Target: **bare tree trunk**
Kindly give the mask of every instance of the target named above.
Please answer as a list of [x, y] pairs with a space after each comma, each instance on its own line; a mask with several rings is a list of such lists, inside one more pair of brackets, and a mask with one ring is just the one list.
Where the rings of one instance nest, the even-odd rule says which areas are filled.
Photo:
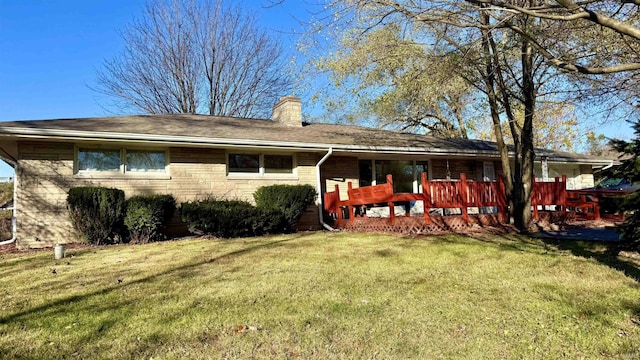
[[522, 38], [522, 73], [523, 77], [522, 84], [523, 101], [525, 110], [524, 117], [524, 121], [521, 133], [521, 146], [518, 154], [516, 154], [516, 163], [519, 163], [521, 178], [517, 186], [518, 187], [516, 201], [515, 210], [518, 214], [515, 218], [515, 224], [518, 229], [523, 230], [527, 230], [531, 224], [532, 219], [531, 214], [531, 201], [534, 172], [533, 166], [535, 156], [533, 142], [533, 120], [535, 115], [536, 99], [537, 94], [534, 83], [534, 51], [529, 41]]
[[[485, 69], [484, 79], [493, 127], [496, 139], [496, 143], [500, 156], [502, 168], [502, 174], [505, 186], [505, 190], [509, 208], [509, 216], [513, 217], [513, 211], [514, 207], [513, 198], [514, 184], [511, 169], [511, 165], [508, 152], [508, 148], [504, 140], [500, 118], [500, 108], [498, 98], [496, 92], [496, 81], [495, 79], [497, 70], [494, 62], [496, 57], [492, 54], [496, 47], [491, 47], [492, 41], [492, 36], [489, 30], [483, 28], [482, 33], [482, 48], [484, 53], [486, 70]], [[484, 12], [480, 12], [480, 19], [483, 24], [489, 24], [489, 18]]]

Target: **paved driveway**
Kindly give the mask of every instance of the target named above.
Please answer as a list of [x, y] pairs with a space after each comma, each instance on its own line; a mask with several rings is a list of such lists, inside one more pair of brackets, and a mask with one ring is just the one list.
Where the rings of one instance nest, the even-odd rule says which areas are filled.
[[573, 226], [566, 229], [558, 230], [541, 230], [531, 235], [542, 238], [564, 240], [562, 239], [571, 240], [594, 241], [609, 241], [614, 242], [619, 241], [619, 234], [612, 229], [607, 227], [605, 228], [594, 228]]

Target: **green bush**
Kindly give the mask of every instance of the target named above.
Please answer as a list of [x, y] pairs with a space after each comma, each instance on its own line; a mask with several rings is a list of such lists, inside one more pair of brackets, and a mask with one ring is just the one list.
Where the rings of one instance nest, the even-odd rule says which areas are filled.
[[315, 188], [310, 185], [273, 185], [261, 187], [253, 194], [257, 208], [276, 210], [283, 214], [287, 222], [286, 232], [295, 231], [297, 224], [309, 205], [313, 204], [317, 196]]
[[67, 202], [71, 220], [75, 229], [84, 237], [87, 242], [98, 245], [103, 244], [120, 242], [123, 228], [123, 221], [125, 210], [124, 192], [122, 190], [98, 187], [77, 187], [69, 190], [67, 198]]
[[223, 238], [254, 236], [279, 233], [283, 232], [286, 224], [283, 217], [279, 212], [268, 209], [260, 209], [245, 201], [233, 200], [222, 200], [208, 199], [195, 202], [181, 203], [181, 210], [182, 220], [187, 223], [190, 232], [204, 234], [209, 234]]
[[623, 212], [622, 207], [624, 202], [624, 198], [620, 196], [602, 196], [598, 198], [598, 203], [600, 210], [600, 214], [617, 214]]
[[286, 218], [279, 210], [273, 209], [268, 209], [256, 207], [255, 210], [255, 214], [252, 222], [253, 234], [257, 236], [269, 234], [277, 234], [286, 232], [288, 228], [288, 224]]
[[162, 230], [173, 216], [176, 208], [176, 203], [174, 198], [170, 195], [152, 195], [148, 196], [134, 196], [126, 201], [126, 214], [124, 219], [124, 223], [128, 230], [131, 242], [142, 243], [158, 240], [162, 238]]
[[[636, 121], [633, 125], [635, 137], [632, 141], [628, 141], [616, 139], [612, 139], [609, 144], [613, 149], [621, 154], [627, 155], [625, 159], [621, 160], [620, 165], [609, 169], [607, 175], [610, 176], [628, 180], [632, 183], [640, 182], [640, 121]], [[616, 228], [621, 235], [621, 246], [637, 251], [640, 250], [640, 191], [636, 191], [622, 197], [621, 210], [625, 211], [625, 222]]]
[[621, 224], [617, 226], [616, 230], [620, 233], [623, 247], [631, 250], [640, 251], [640, 192], [634, 192], [623, 197], [622, 208], [628, 211], [625, 215], [625, 221]]
[[250, 202], [235, 200], [220, 200], [210, 199], [194, 202], [182, 203], [181, 208], [182, 220], [187, 223], [190, 232], [204, 234], [210, 234], [218, 237], [227, 238], [251, 236], [256, 236], [294, 231], [298, 221], [309, 205], [315, 201], [316, 195], [315, 189], [309, 185], [273, 185], [259, 188], [253, 195], [257, 205], [253, 206]]

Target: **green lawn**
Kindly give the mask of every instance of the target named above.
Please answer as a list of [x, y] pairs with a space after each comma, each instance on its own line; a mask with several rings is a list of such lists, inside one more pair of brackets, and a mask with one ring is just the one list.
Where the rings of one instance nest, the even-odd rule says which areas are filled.
[[640, 358], [640, 276], [637, 266], [600, 252], [601, 247], [574, 243], [560, 247], [521, 237], [498, 235], [479, 237], [453, 236], [413, 239], [394, 236], [339, 233], [302, 233], [284, 236], [229, 240], [185, 240], [136, 246], [118, 246], [70, 250], [66, 259], [53, 260], [53, 251], [4, 255], [0, 259], [0, 358], [204, 358], [573, 358]]

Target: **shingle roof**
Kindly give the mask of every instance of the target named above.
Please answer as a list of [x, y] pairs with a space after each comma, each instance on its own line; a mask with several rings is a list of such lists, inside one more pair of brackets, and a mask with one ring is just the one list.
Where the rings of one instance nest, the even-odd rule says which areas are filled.
[[[159, 141], [164, 138], [197, 140], [214, 145], [224, 139], [226, 144], [233, 143], [253, 142], [298, 144], [318, 148], [334, 147], [339, 150], [374, 152], [396, 152], [400, 151], [445, 154], [474, 154], [497, 155], [497, 147], [495, 142], [475, 140], [437, 138], [432, 136], [377, 129], [348, 125], [322, 124], [308, 124], [302, 127], [287, 127], [271, 120], [259, 119], [248, 119], [202, 115], [148, 115], [18, 121], [0, 123], [0, 136], [34, 136], [63, 138], [70, 133], [96, 137], [103, 135], [120, 136], [129, 140], [151, 136]], [[547, 156], [552, 160], [578, 162], [596, 162], [601, 163], [605, 160], [582, 155], [538, 149], [537, 156]]]

